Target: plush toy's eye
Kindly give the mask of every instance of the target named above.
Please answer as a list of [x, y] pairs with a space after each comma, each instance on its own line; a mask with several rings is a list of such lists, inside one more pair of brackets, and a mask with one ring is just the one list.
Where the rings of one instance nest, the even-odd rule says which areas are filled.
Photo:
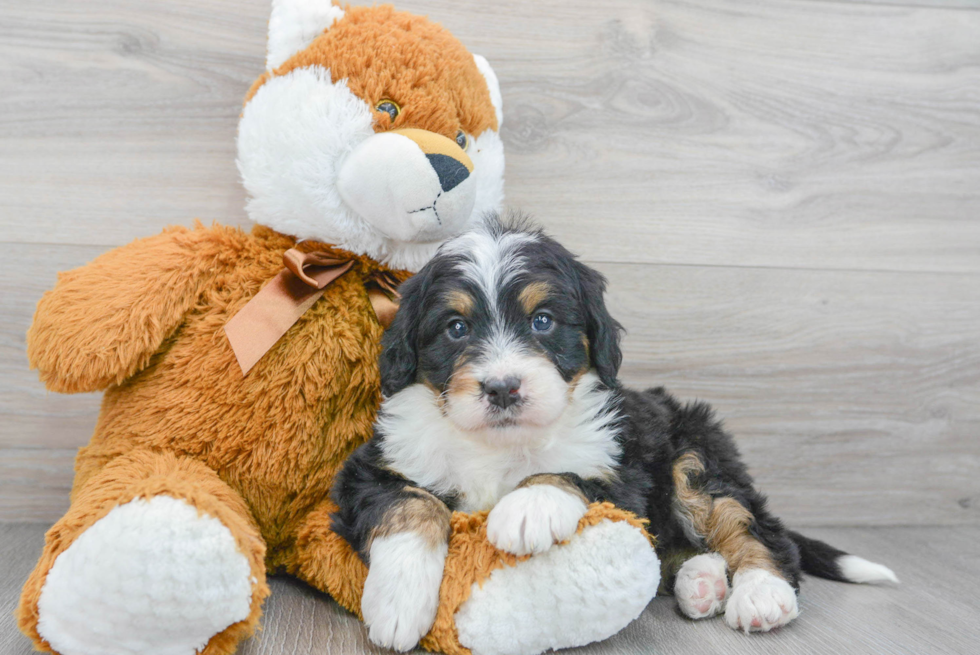
[[400, 113], [400, 108], [396, 102], [386, 99], [379, 102], [376, 106], [376, 110], [382, 112], [387, 113], [390, 117], [391, 121], [394, 121]]
[[447, 330], [450, 337], [454, 339], [460, 339], [466, 336], [468, 331], [466, 323], [461, 320], [457, 319], [450, 322]]
[[532, 330], [539, 332], [546, 332], [553, 328], [554, 322], [553, 318], [549, 314], [543, 313], [539, 313], [532, 318]]
[[461, 129], [457, 133], [455, 141], [460, 148], [464, 150], [467, 150], [469, 143], [467, 136]]

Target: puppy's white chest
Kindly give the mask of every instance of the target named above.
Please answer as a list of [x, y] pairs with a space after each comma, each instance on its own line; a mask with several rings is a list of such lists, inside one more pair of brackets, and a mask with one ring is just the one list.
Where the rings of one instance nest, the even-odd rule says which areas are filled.
[[473, 487], [460, 491], [458, 510], [465, 512], [472, 512], [491, 509], [505, 495], [517, 487], [517, 483], [505, 485], [498, 482]]
[[379, 420], [385, 464], [411, 481], [439, 495], [457, 496], [462, 511], [474, 511], [491, 508], [527, 476], [540, 473], [574, 473], [584, 478], [607, 478], [613, 474], [620, 455], [620, 446], [615, 437], [615, 413], [606, 410], [610, 397], [608, 391], [597, 389], [593, 374], [587, 374], [577, 389], [570, 405], [557, 422], [545, 428], [478, 434], [461, 430], [442, 415], [433, 392], [423, 385], [413, 385], [386, 400]]
[[459, 472], [455, 479], [447, 482], [458, 491], [459, 510], [469, 512], [491, 509], [503, 496], [514, 490], [523, 479], [536, 473], [548, 472], [551, 468], [539, 464], [530, 459], [510, 453], [484, 453], [466, 461], [457, 460], [454, 470]]
[[[388, 465], [417, 484], [436, 493], [457, 496], [460, 511], [489, 510], [505, 495], [514, 489], [527, 476], [551, 471], [560, 464], [527, 449], [516, 447], [493, 447], [473, 439], [457, 435], [452, 439], [437, 443], [416, 441], [409, 448], [397, 438], [386, 438], [386, 457]], [[423, 457], [419, 456], [421, 452], [428, 453]]]

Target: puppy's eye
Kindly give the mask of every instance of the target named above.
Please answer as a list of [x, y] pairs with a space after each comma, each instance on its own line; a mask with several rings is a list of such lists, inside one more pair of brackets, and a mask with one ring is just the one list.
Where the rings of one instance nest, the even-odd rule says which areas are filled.
[[449, 336], [454, 339], [460, 339], [466, 336], [468, 332], [468, 328], [465, 322], [461, 320], [455, 320], [449, 323], [447, 331]]
[[386, 99], [379, 102], [376, 106], [376, 110], [382, 112], [386, 113], [389, 115], [392, 122], [396, 119], [400, 112], [400, 108], [396, 102]]
[[539, 313], [533, 317], [531, 325], [533, 330], [537, 332], [546, 332], [553, 328], [554, 322], [553, 318], [549, 315], [544, 313]]
[[458, 146], [465, 151], [468, 147], [469, 143], [467, 135], [460, 129], [457, 133], [455, 140]]

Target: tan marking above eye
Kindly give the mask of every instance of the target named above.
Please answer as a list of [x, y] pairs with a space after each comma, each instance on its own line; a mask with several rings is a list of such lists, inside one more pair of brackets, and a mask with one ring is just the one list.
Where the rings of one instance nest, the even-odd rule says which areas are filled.
[[552, 288], [547, 282], [537, 281], [529, 284], [522, 289], [519, 295], [519, 300], [526, 314], [530, 315], [537, 307], [547, 299], [551, 292]]
[[474, 300], [472, 296], [465, 292], [460, 290], [451, 290], [446, 297], [446, 302], [448, 307], [459, 314], [466, 317], [470, 316], [474, 304]]

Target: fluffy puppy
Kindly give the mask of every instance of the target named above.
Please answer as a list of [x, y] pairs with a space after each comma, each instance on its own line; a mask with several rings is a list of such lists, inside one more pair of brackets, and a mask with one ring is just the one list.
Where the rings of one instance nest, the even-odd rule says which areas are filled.
[[661, 388], [633, 391], [618, 384], [620, 325], [609, 315], [603, 300], [605, 280], [555, 241], [520, 220], [505, 224], [491, 217], [483, 229], [449, 240], [421, 271], [401, 287], [402, 304], [385, 338], [380, 370], [385, 397], [372, 439], [349, 458], [332, 491], [339, 508], [333, 526], [370, 566], [361, 606], [373, 642], [406, 650], [432, 627], [446, 553], [451, 511], [489, 510], [487, 537], [498, 548], [519, 555], [541, 553], [572, 536], [590, 501], [609, 501], [649, 520], [662, 562], [685, 560], [672, 583], [681, 611], [693, 619], [722, 613], [731, 628], [764, 632], [796, 618], [800, 572], [853, 583], [896, 580], [891, 570], [789, 531], [767, 511], [765, 498], [756, 490], [732, 440], [704, 403], [682, 404]]

